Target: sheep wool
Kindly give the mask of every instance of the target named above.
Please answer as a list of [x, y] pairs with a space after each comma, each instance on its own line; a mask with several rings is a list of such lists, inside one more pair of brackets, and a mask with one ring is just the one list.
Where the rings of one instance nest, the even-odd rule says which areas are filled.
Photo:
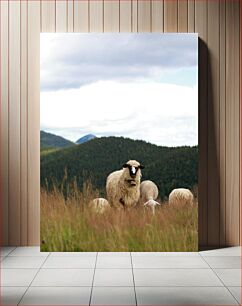
[[105, 212], [106, 210], [110, 208], [110, 206], [108, 202], [105, 198], [95, 198], [97, 199], [92, 200], [89, 205], [93, 211], [97, 213], [101, 213], [101, 214]]
[[158, 188], [155, 183], [150, 180], [146, 180], [142, 182], [140, 186], [140, 196], [142, 203], [144, 203], [150, 200], [156, 200], [158, 196]]
[[138, 202], [140, 197], [140, 193], [141, 167], [140, 163], [134, 160], [130, 160], [124, 165], [122, 170], [115, 171], [110, 174], [107, 178], [106, 184], [106, 188], [107, 198], [111, 206], [118, 208], [125, 208], [134, 207]]
[[193, 203], [194, 197], [192, 193], [189, 189], [188, 189], [183, 188], [173, 189], [169, 196], [169, 204], [174, 205], [182, 206], [185, 205], [192, 205]]

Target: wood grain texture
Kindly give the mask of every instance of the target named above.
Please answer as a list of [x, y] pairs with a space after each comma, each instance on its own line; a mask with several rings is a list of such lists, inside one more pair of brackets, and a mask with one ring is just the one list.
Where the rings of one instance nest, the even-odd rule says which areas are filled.
[[37, 0], [28, 2], [28, 209], [27, 213], [28, 221], [28, 245], [39, 245], [40, 227], [40, 118], [39, 103], [40, 81], [39, 67], [40, 57], [40, 41], [39, 37], [40, 29], [40, 2]]
[[138, 4], [138, 32], [151, 32], [151, 4], [152, 2], [148, 0], [139, 0], [137, 6]]
[[164, 0], [164, 32], [178, 32], [178, 1], [181, 1], [179, 0]]
[[220, 164], [219, 168], [220, 168], [220, 225], [220, 245], [225, 247], [226, 243], [226, 136], [225, 138], [226, 132], [226, 0], [221, 0], [220, 3], [220, 52], [219, 56], [220, 62], [220, 74], [219, 78], [220, 86], [220, 114], [219, 123], [220, 121], [219, 133], [220, 133], [219, 137], [220, 151], [219, 149]]
[[208, 51], [208, 70], [207, 74], [208, 94], [208, 175], [208, 229], [208, 245], [219, 246], [220, 242], [220, 206], [219, 185], [220, 173], [219, 166], [220, 168], [219, 160], [220, 156], [219, 152], [220, 148], [220, 141], [219, 143], [220, 136], [219, 132], [220, 124], [220, 103], [219, 70], [220, 67], [219, 62], [219, 33], [219, 2], [215, 1], [208, 1], [208, 35], [207, 39]]
[[74, 32], [88, 32], [89, 30], [89, 1], [85, 0], [80, 1], [78, 0], [74, 0]]
[[154, 0], [152, 2], [151, 23], [152, 21], [151, 28], [152, 32], [161, 32], [161, 34], [164, 30], [164, 1], [162, 0], [158, 1]]
[[56, 0], [56, 32], [67, 32], [68, 25], [67, 24], [67, 1], [69, 0]]
[[21, 224], [21, 238], [20, 245], [27, 245], [28, 229], [27, 225], [28, 221], [27, 219], [28, 199], [28, 137], [27, 139], [28, 131], [28, 123], [27, 125], [28, 117], [27, 88], [28, 76], [27, 72], [28, 66], [27, 67], [28, 41], [27, 43], [28, 35], [28, 31], [27, 29], [28, 25], [28, 21], [27, 0], [23, 0], [21, 3], [21, 50], [20, 77], [21, 75], [20, 84], [21, 95], [20, 98], [20, 143], [21, 147], [20, 172], [20, 180], [21, 202], [20, 220]]
[[1, 245], [9, 245], [8, 228], [8, 213], [9, 201], [8, 197], [9, 187], [9, 148], [9, 128], [8, 130], [9, 122], [8, 118], [9, 114], [8, 108], [9, 104], [8, 81], [9, 77], [8, 72], [8, 58], [9, 60], [8, 51], [8, 39], [9, 41], [8, 32], [8, 1], [1, 1], [0, 4], [1, 13], [0, 18], [1, 22], [0, 26], [1, 36], [1, 54], [0, 52], [1, 60], [1, 84], [0, 97], [1, 101], [0, 122], [0, 135], [1, 143], [0, 141], [1, 149], [0, 156], [1, 160], [0, 160], [1, 190], [0, 196], [1, 204], [1, 214], [2, 218], [1, 227]]
[[103, 16], [103, 1], [99, 0], [92, 0], [94, 1], [90, 1], [90, 32], [102, 32], [104, 31]]
[[132, 1], [130, 0], [121, 0], [120, 3], [120, 32], [131, 32], [132, 30]]
[[240, 238], [238, 229], [240, 222], [239, 218], [240, 214], [239, 199], [239, 183], [240, 177], [239, 172], [240, 156], [239, 145], [240, 147], [239, 128], [240, 98], [240, 70], [239, 72], [240, 64], [240, 52], [239, 54], [240, 35], [239, 28], [240, 30], [239, 16], [240, 10], [238, 1], [227, 1], [226, 4], [226, 84], [227, 82], [226, 91], [226, 245], [230, 246], [232, 245], [239, 244]]
[[195, 30], [195, 0], [188, 0], [188, 32], [189, 32], [193, 33]]
[[20, 187], [20, 119], [20, 1], [10, 1], [9, 4], [9, 188], [9, 225], [14, 224], [15, 230], [9, 230], [9, 243], [12, 245], [20, 245], [20, 202], [21, 198]]
[[183, 33], [184, 33], [188, 32], [188, 0], [178, 0], [178, 32]]
[[115, 0], [112, 0], [108, 1], [104, 1], [104, 32], [118, 32], [120, 31], [119, 8], [119, 1]]
[[207, 66], [207, 47], [206, 43], [207, 39], [207, 1], [195, 1], [195, 32], [199, 32], [199, 88], [198, 92], [199, 98], [199, 166], [198, 183], [199, 205], [199, 218], [198, 222], [199, 234], [199, 242], [202, 247], [208, 245], [208, 201], [207, 203], [208, 195], [207, 193], [208, 183], [207, 171], [208, 163], [207, 157], [208, 159], [207, 133], [208, 129], [207, 94], [207, 77], [208, 73]]
[[56, 30], [56, 0], [50, 0], [46, 1], [44, 0], [42, 1], [41, 2], [41, 31], [44, 32], [55, 32]]

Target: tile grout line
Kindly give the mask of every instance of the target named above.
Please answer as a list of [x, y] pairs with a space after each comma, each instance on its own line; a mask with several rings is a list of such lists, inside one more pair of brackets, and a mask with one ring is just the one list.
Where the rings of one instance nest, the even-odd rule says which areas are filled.
[[49, 257], [51, 253], [49, 253], [46, 257], [42, 264], [40, 266], [32, 280], [29, 285], [29, 287], [28, 285], [25, 291], [17, 305], [20, 305], [21, 302], [24, 297], [31, 286], [36, 277], [43, 266]]
[[90, 295], [89, 302], [89, 306], [91, 305], [92, 296], [93, 288], [94, 281], [96, 268], [98, 255], [98, 252], [96, 252], [96, 256], [94, 269], [92, 283]]
[[205, 259], [205, 258], [202, 257], [204, 256], [201, 256], [202, 258], [208, 265], [212, 271], [217, 277], [223, 285], [224, 289], [225, 287], [231, 296], [232, 296], [236, 303], [237, 302], [240, 306], [240, 304], [237, 300], [236, 298], [229, 289], [218, 275], [210, 265]]
[[136, 286], [135, 285], [134, 270], [133, 266], [132, 255], [130, 251], [131, 266], [132, 268], [133, 284], [134, 291], [135, 297], [135, 305], [137, 306], [137, 304], [138, 306], [137, 301]]

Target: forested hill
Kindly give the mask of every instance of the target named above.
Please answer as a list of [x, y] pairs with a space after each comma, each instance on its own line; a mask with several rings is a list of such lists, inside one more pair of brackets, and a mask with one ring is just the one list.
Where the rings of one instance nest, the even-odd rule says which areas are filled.
[[64, 148], [68, 147], [73, 146], [76, 144], [60, 136], [55, 135], [44, 131], [40, 131], [40, 141], [41, 149], [54, 148]]
[[125, 162], [131, 159], [135, 159], [146, 167], [142, 171], [142, 180], [149, 179], [154, 181], [159, 188], [161, 198], [167, 196], [172, 189], [178, 187], [183, 187], [192, 188], [197, 185], [198, 171], [198, 147], [173, 147], [175, 148], [157, 146], [143, 141], [139, 141], [121, 137], [105, 137], [101, 138], [96, 138], [91, 141], [72, 147], [60, 150], [41, 156], [41, 183], [44, 187], [47, 180], [50, 187], [53, 180], [60, 185], [64, 176], [65, 168], [67, 171], [67, 180], [72, 181], [75, 176], [80, 189], [85, 180], [90, 178], [95, 188], [104, 189], [107, 176], [111, 172], [120, 169]]

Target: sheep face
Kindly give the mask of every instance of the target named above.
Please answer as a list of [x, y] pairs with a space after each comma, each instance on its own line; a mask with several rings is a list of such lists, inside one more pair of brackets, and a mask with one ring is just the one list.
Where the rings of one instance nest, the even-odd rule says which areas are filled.
[[134, 160], [131, 160], [129, 161], [123, 165], [123, 171], [125, 175], [126, 179], [125, 179], [127, 183], [128, 183], [132, 186], [136, 186], [138, 181], [139, 182], [140, 182], [141, 176], [141, 169], [145, 168], [138, 162]]

